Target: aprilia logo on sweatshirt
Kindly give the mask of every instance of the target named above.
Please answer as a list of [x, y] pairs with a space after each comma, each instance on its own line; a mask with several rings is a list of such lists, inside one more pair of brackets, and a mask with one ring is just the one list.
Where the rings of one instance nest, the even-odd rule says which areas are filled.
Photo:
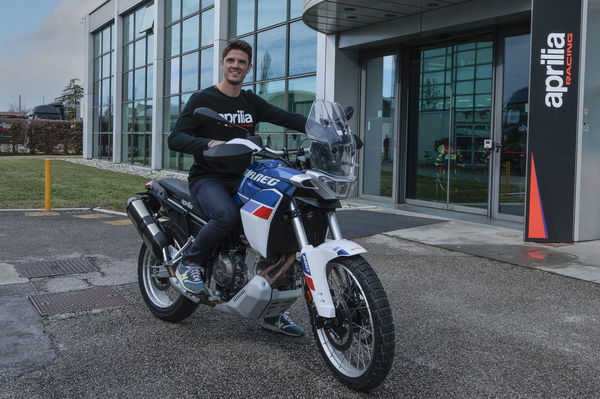
[[563, 104], [563, 94], [568, 92], [568, 88], [572, 83], [573, 45], [573, 33], [550, 33], [547, 37], [547, 49], [541, 49], [540, 53], [540, 64], [546, 66], [546, 72], [545, 87], [546, 91], [545, 100], [546, 107], [561, 108]]
[[242, 110], [238, 110], [237, 113], [220, 113], [219, 115], [228, 121], [228, 122], [236, 124], [251, 124], [253, 123], [253, 119], [251, 114], [247, 114]]

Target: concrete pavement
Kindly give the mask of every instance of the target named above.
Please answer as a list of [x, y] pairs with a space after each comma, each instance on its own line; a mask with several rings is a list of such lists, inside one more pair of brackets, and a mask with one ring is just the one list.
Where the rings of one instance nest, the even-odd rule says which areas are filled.
[[[183, 323], [169, 324], [152, 317], [140, 299], [136, 281], [136, 262], [140, 239], [120, 214], [103, 217], [101, 212], [60, 212], [46, 216], [33, 216], [21, 211], [0, 213], [0, 295], [0, 398], [185, 397], [303, 397], [365, 398], [341, 385], [332, 377], [319, 356], [311, 333], [304, 339], [295, 339], [264, 331], [252, 321], [238, 319], [203, 307]], [[445, 222], [393, 230], [357, 239], [369, 252], [364, 256], [374, 266], [388, 294], [396, 328], [396, 356], [390, 376], [370, 397], [594, 397], [600, 392], [597, 327], [600, 320], [600, 285], [544, 272], [588, 266], [592, 273], [599, 267], [593, 261], [597, 242], [557, 247], [521, 243], [518, 225], [500, 226], [403, 209], [395, 210], [368, 208], [371, 212], [404, 214], [412, 217], [441, 219]], [[32, 295], [75, 291], [100, 286], [111, 286], [128, 301], [129, 305], [41, 318], [28, 298]], [[74, 259], [87, 258], [98, 270], [82, 274], [24, 279], [15, 272], [17, 264], [55, 259]], [[293, 317], [307, 328], [309, 324], [304, 304], [298, 300], [291, 309]]]
[[600, 240], [568, 244], [542, 244], [523, 241], [523, 223], [503, 221], [492, 221], [482, 216], [436, 210], [408, 205], [400, 205], [395, 208], [382, 208], [371, 205], [366, 201], [348, 201], [349, 209], [369, 209], [374, 212], [382, 212], [423, 218], [442, 219], [447, 222], [390, 231], [385, 234], [395, 237], [499, 261], [536, 269], [596, 283], [600, 283]]

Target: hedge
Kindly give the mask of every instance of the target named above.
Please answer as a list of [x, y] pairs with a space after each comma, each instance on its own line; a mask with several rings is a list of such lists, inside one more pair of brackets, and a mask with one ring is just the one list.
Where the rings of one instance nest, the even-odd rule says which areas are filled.
[[82, 155], [83, 135], [83, 128], [82, 121], [63, 121], [36, 119], [37, 120], [19, 119], [3, 119], [0, 119], [0, 155], [15, 154], [78, 155]]

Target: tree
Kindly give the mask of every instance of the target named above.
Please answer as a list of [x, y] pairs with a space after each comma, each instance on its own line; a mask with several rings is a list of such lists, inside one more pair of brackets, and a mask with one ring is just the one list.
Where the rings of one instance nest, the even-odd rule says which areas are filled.
[[77, 78], [72, 78], [74, 79], [70, 79], [67, 85], [63, 90], [60, 96], [54, 99], [55, 101], [60, 102], [64, 105], [66, 119], [75, 119], [77, 115], [77, 110], [79, 109], [81, 98], [83, 98], [84, 92], [83, 86], [77, 82], [81, 80]]

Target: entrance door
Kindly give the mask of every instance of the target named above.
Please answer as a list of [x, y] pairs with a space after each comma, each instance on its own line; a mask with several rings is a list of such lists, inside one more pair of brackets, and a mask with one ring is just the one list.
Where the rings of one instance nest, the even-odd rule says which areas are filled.
[[423, 201], [448, 209], [458, 209], [462, 208], [477, 213], [487, 213], [488, 206], [490, 154], [484, 147], [484, 141], [491, 138], [493, 53], [493, 41], [490, 36], [478, 39], [432, 48], [418, 48], [413, 51], [411, 59], [409, 136], [408, 140], [407, 199]]
[[524, 211], [526, 180], [526, 161], [528, 125], [528, 100], [529, 78], [530, 33], [502, 37], [499, 41], [500, 50], [499, 75], [496, 100], [498, 104], [502, 104], [501, 112], [497, 113], [495, 124], [496, 128], [496, 154], [499, 162], [495, 167], [499, 172], [494, 181], [494, 207], [496, 211], [493, 216], [513, 215], [519, 217], [524, 216]]

